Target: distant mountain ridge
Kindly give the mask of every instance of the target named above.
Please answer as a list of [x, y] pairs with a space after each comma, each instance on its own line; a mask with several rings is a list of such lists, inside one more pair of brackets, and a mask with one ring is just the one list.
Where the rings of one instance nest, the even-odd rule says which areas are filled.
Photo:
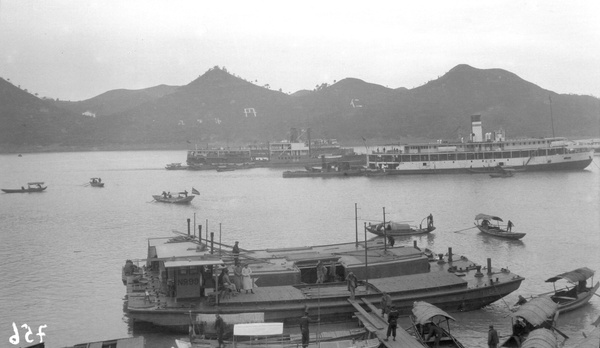
[[208, 144], [212, 143], [247, 144], [286, 139], [290, 128], [312, 128], [313, 137], [337, 138], [341, 142], [360, 143], [362, 138], [395, 141], [410, 138], [457, 139], [470, 133], [469, 115], [482, 114], [484, 131], [488, 132], [503, 128], [509, 138], [550, 136], [583, 137], [597, 136], [599, 132], [599, 99], [591, 96], [558, 94], [544, 89], [503, 69], [477, 69], [461, 63], [439, 78], [413, 89], [399, 88], [394, 89], [352, 78], [343, 79], [331, 85], [324, 83], [311, 91], [303, 90], [290, 95], [270, 89], [268, 85], [258, 86], [217, 67], [209, 70], [185, 86], [170, 86], [162, 85], [140, 90], [112, 90], [90, 99], [77, 102], [42, 100], [0, 79], [0, 120], [4, 123], [0, 130], [0, 144], [4, 148], [18, 146], [70, 146], [91, 147], [120, 146], [141, 148], [155, 146], [159, 144], [184, 148], [190, 144]]

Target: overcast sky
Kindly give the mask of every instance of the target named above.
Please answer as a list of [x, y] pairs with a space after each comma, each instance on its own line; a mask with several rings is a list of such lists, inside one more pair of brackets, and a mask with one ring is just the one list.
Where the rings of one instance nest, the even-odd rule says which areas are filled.
[[600, 1], [403, 1], [263, 1], [137, 0], [0, 0], [0, 76], [38, 95], [65, 100], [84, 100], [114, 89], [141, 89], [161, 84], [185, 86], [216, 64], [241, 77], [287, 93], [350, 77], [393, 88], [403, 87], [414, 88], [439, 77], [458, 64], [467, 64], [480, 69], [503, 68], [541, 87], [557, 92], [600, 96]]

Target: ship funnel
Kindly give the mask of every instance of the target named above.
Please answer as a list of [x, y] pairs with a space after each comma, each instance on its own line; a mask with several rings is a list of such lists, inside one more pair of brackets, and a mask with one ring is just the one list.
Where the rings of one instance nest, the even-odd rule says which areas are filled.
[[483, 140], [483, 133], [482, 128], [481, 115], [472, 115], [471, 118], [472, 127], [471, 130], [471, 141], [476, 142], [482, 142]]
[[290, 133], [290, 143], [294, 143], [298, 142], [298, 136], [299, 138], [298, 130], [295, 128], [291, 128]]

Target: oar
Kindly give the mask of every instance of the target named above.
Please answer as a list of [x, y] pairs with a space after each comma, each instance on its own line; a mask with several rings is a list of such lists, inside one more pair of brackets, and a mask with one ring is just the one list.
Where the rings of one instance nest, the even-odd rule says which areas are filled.
[[474, 227], [471, 227], [464, 229], [452, 232], [455, 233], [456, 233], [464, 231], [471, 229], [476, 228], [476, 226], [472, 226]]
[[570, 338], [568, 337], [570, 336], [568, 336], [555, 327], [553, 325], [552, 327], [553, 329], [562, 336], [566, 339]]

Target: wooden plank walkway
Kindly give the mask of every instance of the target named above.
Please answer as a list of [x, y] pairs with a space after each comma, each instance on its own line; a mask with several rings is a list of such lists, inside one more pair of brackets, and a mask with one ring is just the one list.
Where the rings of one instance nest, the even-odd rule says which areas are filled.
[[367, 300], [363, 298], [362, 301], [364, 303], [370, 308], [372, 312], [368, 312], [356, 301], [347, 300], [357, 309], [360, 308], [359, 312], [361, 316], [364, 316], [369, 323], [378, 329], [374, 332], [381, 342], [388, 348], [423, 348], [424, 346], [415, 338], [405, 331], [402, 327], [398, 326], [396, 332], [397, 330], [396, 340], [384, 341], [387, 337], [387, 320], [379, 315], [380, 310]]

